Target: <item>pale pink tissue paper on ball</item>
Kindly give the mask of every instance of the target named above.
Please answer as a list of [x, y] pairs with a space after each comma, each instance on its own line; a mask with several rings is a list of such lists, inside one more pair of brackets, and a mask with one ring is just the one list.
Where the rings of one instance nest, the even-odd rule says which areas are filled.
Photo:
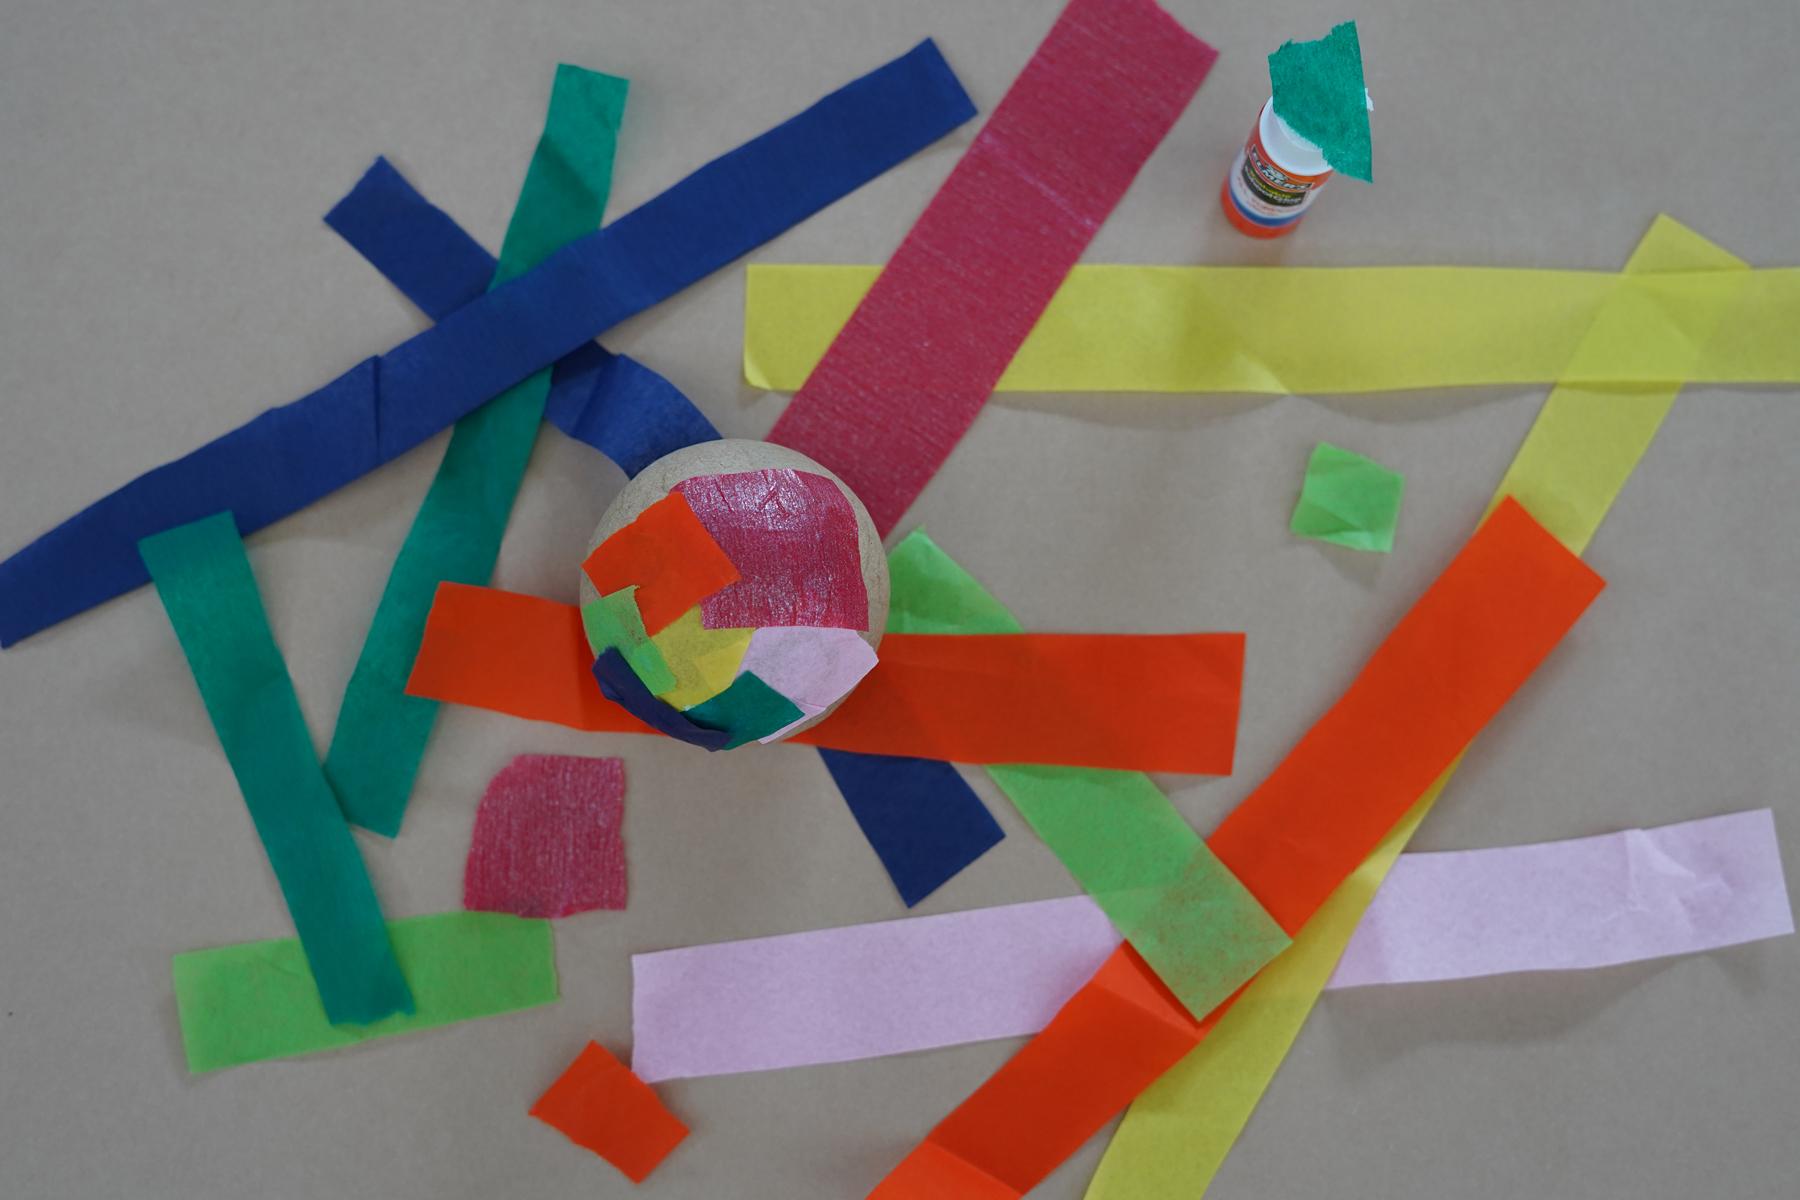
[[505, 912], [523, 917], [554, 918], [597, 909], [624, 909], [627, 901], [627, 879], [623, 837], [624, 766], [621, 759], [557, 755], [519, 755], [491, 779], [478, 808], [465, 870], [464, 905], [467, 910]]
[[849, 693], [878, 662], [876, 653], [856, 631], [842, 628], [787, 627], [773, 626], [756, 629], [740, 667], [740, 673], [751, 673], [802, 709], [803, 718], [759, 740], [767, 743], [778, 739], [791, 729], [818, 714]]
[[688, 478], [675, 487], [742, 576], [701, 602], [703, 625], [710, 629], [774, 626], [817, 626], [864, 630], [869, 626], [869, 603], [862, 568], [857, 518], [839, 485], [822, 475], [783, 467]]

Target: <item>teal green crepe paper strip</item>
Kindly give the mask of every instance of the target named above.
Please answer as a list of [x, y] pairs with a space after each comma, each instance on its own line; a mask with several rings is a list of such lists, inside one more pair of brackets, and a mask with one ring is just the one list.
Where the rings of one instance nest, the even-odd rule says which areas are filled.
[[322, 773], [282, 656], [268, 625], [253, 573], [231, 514], [221, 513], [141, 540], [139, 550], [165, 608], [285, 898], [328, 1022], [366, 1024], [396, 1013], [413, 1012], [413, 998], [397, 962], [376, 897], [352, 833]]
[[[350, 821], [391, 838], [398, 833], [439, 704], [406, 694], [405, 688], [438, 584], [446, 580], [477, 585], [488, 582], [535, 441], [551, 385], [552, 371], [545, 368], [457, 421], [443, 460], [395, 562], [343, 700], [324, 769]], [[530, 163], [490, 287], [501, 285], [599, 224], [610, 187], [616, 139], [629, 87], [626, 80], [567, 65], [557, 67], [543, 132]]]

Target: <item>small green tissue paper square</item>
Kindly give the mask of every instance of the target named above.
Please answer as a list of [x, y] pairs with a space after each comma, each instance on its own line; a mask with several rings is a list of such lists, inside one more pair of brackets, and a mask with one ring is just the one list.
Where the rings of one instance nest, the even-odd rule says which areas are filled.
[[1385, 553], [1391, 550], [1404, 487], [1404, 476], [1364, 456], [1322, 442], [1316, 446], [1308, 462], [1301, 494], [1289, 527], [1293, 533], [1355, 549]]

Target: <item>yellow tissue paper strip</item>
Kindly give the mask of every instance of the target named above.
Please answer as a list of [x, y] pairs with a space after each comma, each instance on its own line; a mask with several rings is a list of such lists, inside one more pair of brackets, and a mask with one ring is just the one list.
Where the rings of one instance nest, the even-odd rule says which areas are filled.
[[[1091, 265], [1076, 266], [997, 385], [1002, 392], [1349, 393], [1467, 386], [1596, 383], [1797, 383], [1800, 374], [1800, 269], [1744, 271], [1708, 268], [1650, 274], [1449, 267], [1290, 268]], [[753, 387], [791, 392], [802, 384], [879, 270], [872, 266], [752, 265], [748, 270], [743, 371]], [[1694, 323], [1721, 317], [1718, 335], [1707, 342]]]
[[657, 695], [674, 708], [685, 710], [712, 698], [728, 688], [737, 674], [754, 632], [750, 629], [707, 629], [702, 622], [702, 609], [696, 605], [649, 639], [659, 650], [676, 681], [673, 688]]
[[[1086, 1200], [1170, 1200], [1202, 1196], [1290, 1048], [1387, 872], [1456, 770], [1454, 762], [1298, 935], [1290, 948], [1262, 970], [1206, 1039], [1135, 1101], [1117, 1131], [1086, 1194]], [[1663, 387], [1603, 388], [1559, 385], [1551, 392], [1494, 498], [1513, 495], [1575, 553], [1583, 551], [1666, 415], [1680, 384]], [[1630, 258], [1626, 273], [1713, 272], [1746, 280], [1754, 277], [1740, 260], [1667, 217], [1658, 218]], [[1728, 287], [1715, 292], [1713, 310], [1697, 309], [1685, 317], [1699, 340], [1688, 352], [1699, 356], [1710, 331], [1724, 337], [1735, 296]], [[1632, 317], [1630, 308], [1601, 314], [1594, 324], [1604, 343], [1615, 325]], [[1585, 342], [1572, 353], [1572, 362], [1590, 353]]]

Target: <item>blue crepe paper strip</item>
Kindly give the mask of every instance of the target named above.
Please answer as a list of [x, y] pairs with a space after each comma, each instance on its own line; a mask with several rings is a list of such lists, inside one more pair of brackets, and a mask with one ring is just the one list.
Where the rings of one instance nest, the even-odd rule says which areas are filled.
[[603, 695], [649, 726], [668, 736], [713, 751], [725, 749], [732, 740], [731, 732], [697, 725], [683, 713], [651, 693], [616, 647], [608, 647], [596, 660], [592, 669]]
[[1001, 840], [1005, 833], [960, 773], [949, 763], [924, 759], [876, 755], [821, 749], [819, 754], [908, 908], [919, 902]]
[[[1000, 841], [1004, 833], [960, 772], [946, 762], [821, 750], [845, 801], [908, 908], [918, 903]], [[442, 210], [431, 203], [384, 159], [378, 159], [352, 190], [326, 217], [327, 223], [419, 308], [435, 319], [481, 295], [495, 261]], [[718, 433], [678, 390], [651, 369], [590, 342], [558, 364], [546, 416], [566, 433], [600, 450], [630, 474], [665, 454], [695, 442], [717, 439]]]
[[227, 509], [246, 535], [317, 500], [419, 444], [501, 391], [754, 248], [929, 144], [974, 115], [974, 106], [930, 40], [706, 166], [604, 229], [571, 243], [519, 278], [480, 296], [383, 356], [370, 358], [309, 396], [262, 414], [238, 429], [123, 486], [0, 563], [0, 645], [8, 645], [148, 581], [135, 547], [141, 538]]
[[[326, 223], [433, 320], [441, 319], [484, 293], [495, 269], [495, 259], [439, 208], [429, 202], [384, 158], [378, 158], [352, 189], [325, 217]], [[557, 363], [544, 417], [562, 432], [597, 449], [631, 476], [670, 452], [721, 436], [707, 418], [669, 380], [637, 361], [589, 341]]]

